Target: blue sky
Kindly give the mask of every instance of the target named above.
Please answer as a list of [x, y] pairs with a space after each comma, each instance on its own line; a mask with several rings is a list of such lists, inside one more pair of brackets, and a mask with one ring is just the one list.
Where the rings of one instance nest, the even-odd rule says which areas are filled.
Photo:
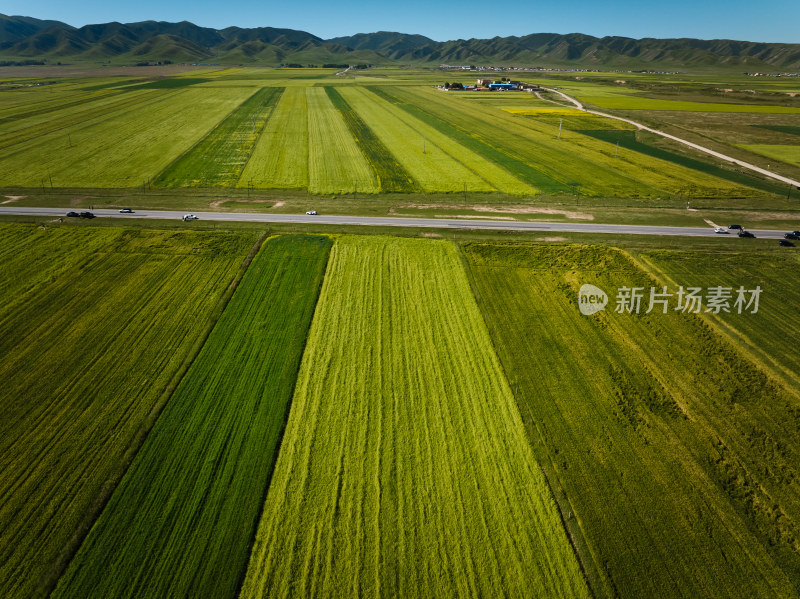
[[800, 0], [770, 0], [763, 5], [751, 0], [680, 0], [656, 3], [645, 0], [618, 0], [614, 2], [575, 0], [568, 2], [538, 2], [534, 0], [500, 0], [496, 2], [469, 0], [441, 0], [437, 2], [418, 0], [367, 3], [350, 0], [309, 0], [277, 3], [252, 0], [207, 1], [169, 0], [143, 0], [121, 3], [104, 0], [79, 0], [75, 2], [60, 0], [3, 0], [0, 6], [1, 13], [64, 21], [75, 26], [113, 21], [128, 22], [146, 20], [180, 21], [186, 20], [201, 26], [220, 28], [233, 25], [244, 27], [269, 26], [303, 30], [324, 38], [383, 30], [422, 34], [439, 41], [476, 37], [482, 38], [544, 32], [563, 33], [584, 33], [596, 36], [615, 35], [638, 38], [694, 37], [704, 39], [722, 38], [764, 42], [800, 43]]

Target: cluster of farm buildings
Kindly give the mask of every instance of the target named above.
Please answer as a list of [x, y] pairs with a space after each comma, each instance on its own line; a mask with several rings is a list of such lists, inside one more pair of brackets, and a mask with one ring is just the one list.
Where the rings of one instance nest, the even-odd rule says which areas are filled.
[[500, 81], [488, 79], [478, 78], [475, 85], [458, 83], [446, 83], [438, 88], [449, 91], [537, 91], [542, 90], [540, 86], [519, 81], [514, 81], [504, 80]]

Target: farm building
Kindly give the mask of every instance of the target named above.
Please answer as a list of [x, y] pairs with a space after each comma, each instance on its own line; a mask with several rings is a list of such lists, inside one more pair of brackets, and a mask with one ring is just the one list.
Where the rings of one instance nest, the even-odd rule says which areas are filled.
[[499, 90], [515, 90], [519, 89], [519, 85], [515, 83], [491, 83], [488, 87], [492, 90], [498, 91]]

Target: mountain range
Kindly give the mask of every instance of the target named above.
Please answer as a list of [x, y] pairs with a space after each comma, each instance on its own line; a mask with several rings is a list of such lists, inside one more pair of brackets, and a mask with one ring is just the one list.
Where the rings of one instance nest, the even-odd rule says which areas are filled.
[[249, 28], [231, 27], [220, 29], [201, 27], [185, 21], [177, 23], [149, 21], [123, 24], [116, 22], [75, 27], [61, 22], [0, 14], [0, 59], [76, 62], [99, 62], [130, 63], [148, 61], [192, 62], [209, 61], [231, 64], [275, 65], [282, 64], [373, 64], [436, 65], [551, 66], [555, 67], [643, 69], [723, 68], [751, 71], [800, 71], [800, 44], [764, 43], [728, 40], [668, 39], [612, 37], [599, 38], [577, 33], [569, 34], [537, 33], [520, 37], [513, 36], [438, 42], [424, 36], [383, 31], [324, 40], [304, 31], [267, 27]]

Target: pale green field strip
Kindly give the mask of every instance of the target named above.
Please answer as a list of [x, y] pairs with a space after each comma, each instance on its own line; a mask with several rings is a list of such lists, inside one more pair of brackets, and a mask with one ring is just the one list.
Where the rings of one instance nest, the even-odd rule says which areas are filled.
[[455, 125], [512, 156], [529, 162], [557, 179], [565, 180], [587, 195], [632, 196], [638, 195], [689, 194], [705, 197], [726, 197], [732, 193], [753, 195], [757, 191], [668, 162], [636, 153], [626, 153], [621, 157], [607, 144], [567, 131], [558, 139], [558, 125], [545, 123], [535, 119], [515, 116], [502, 111], [464, 101], [445, 93], [421, 88], [414, 90], [397, 90], [409, 101], [416, 102], [426, 110], [449, 120]]
[[193, 597], [236, 598], [243, 577], [283, 431], [306, 338], [324, 273], [331, 241], [324, 236], [287, 236], [268, 239], [250, 266], [210, 336], [169, 401], [122, 481], [51, 597]]
[[115, 486], [152, 423], [153, 414], [205, 328], [222, 295], [254, 241], [254, 233], [130, 231], [100, 228], [91, 231], [105, 241], [99, 252], [94, 242], [86, 247], [86, 232], [76, 230], [74, 241], [58, 227], [39, 232], [28, 226], [30, 236], [41, 239], [37, 244], [16, 235], [0, 237], [0, 245], [35, 257], [43, 235], [59, 232], [63, 250], [73, 262], [69, 269], [28, 277], [29, 291], [7, 288], [20, 296], [16, 302], [4, 296], [0, 313], [0, 380], [5, 396], [0, 431], [0, 594], [4, 598], [31, 597], [51, 585], [102, 506], [103, 497]]
[[[800, 566], [797, 529], [798, 469], [800, 450], [797, 431], [800, 405], [796, 391], [778, 383], [696, 315], [676, 312], [633, 315], [615, 313], [616, 290], [620, 287], [659, 285], [619, 251], [602, 246], [466, 245], [465, 250], [475, 290], [516, 397], [533, 447], [550, 481], [566, 521], [597, 596], [654, 597], [797, 597]], [[611, 296], [606, 310], [589, 318], [578, 311], [578, 290], [584, 282], [597, 285]]]
[[[310, 87], [306, 89], [309, 144], [308, 163], [309, 182], [308, 188], [311, 193], [329, 194], [359, 192], [364, 193], [378, 193], [379, 188], [377, 179], [352, 136], [339, 111], [332, 104], [322, 87]], [[294, 118], [302, 118], [301, 114]]]
[[552, 107], [536, 107], [532, 108], [528, 107], [510, 107], [503, 105], [501, 109], [511, 114], [526, 116], [565, 116], [572, 117], [584, 114], [580, 111], [573, 109]]
[[66, 147], [63, 132], [51, 133], [0, 151], [0, 160], [4, 164], [3, 180], [5, 185], [36, 186], [49, 185], [51, 177], [54, 186], [91, 187], [126, 187], [140, 185], [155, 175], [204, 135], [251, 93], [248, 89], [214, 90], [184, 88], [177, 92], [165, 90], [162, 97], [137, 106], [121, 117], [115, 115], [70, 131], [71, 147]]
[[520, 417], [469, 288], [456, 248], [446, 242], [382, 237], [342, 237], [335, 243], [302, 362], [286, 431], [268, 494], [241, 597], [487, 597], [510, 596], [587, 597], [589, 593], [541, 472], [528, 445]]
[[738, 145], [740, 147], [764, 156], [783, 162], [800, 166], [800, 146], [796, 145], [755, 144], [748, 145]]
[[60, 133], [60, 140], [56, 134], [50, 138], [53, 151], [69, 151], [72, 143], [72, 131], [85, 126], [91, 122], [95, 123], [114, 118], [127, 118], [117, 113], [157, 100], [162, 95], [154, 91], [143, 91], [139, 92], [130, 92], [123, 95], [106, 96], [89, 103], [83, 102], [75, 106], [14, 122], [7, 127], [0, 126], [0, 150], [26, 141], [30, 141], [51, 133]]
[[250, 185], [259, 188], [304, 188], [308, 186], [308, 129], [307, 102], [304, 88], [288, 87], [282, 94], [256, 144], [252, 155], [239, 180], [239, 187]]
[[394, 155], [359, 115], [333, 86], [324, 86], [325, 91], [332, 103], [341, 113], [351, 133], [374, 172], [382, 192], [417, 192], [421, 190], [413, 178], [397, 160]]
[[579, 93], [575, 96], [582, 102], [608, 109], [637, 110], [668, 111], [713, 112], [742, 113], [785, 114], [800, 114], [800, 108], [794, 107], [747, 104], [712, 103], [675, 100], [669, 100], [638, 97], [634, 95], [625, 95], [611, 94], [599, 96], [594, 94], [584, 95]]
[[15, 121], [75, 106], [111, 95], [116, 95], [117, 92], [102, 90], [88, 93], [77, 90], [70, 92], [49, 87], [36, 91], [14, 90], [4, 94], [0, 94], [0, 125], [7, 125]]
[[359, 87], [355, 88], [344, 88], [340, 91], [370, 127], [396, 155], [399, 160], [422, 186], [425, 191], [461, 191], [465, 182], [469, 191], [499, 190], [505, 193], [521, 195], [534, 195], [536, 191], [493, 163], [459, 144], [454, 140], [412, 116], [378, 96]]
[[265, 125], [274, 106], [284, 89], [273, 87], [258, 90], [224, 119], [207, 135], [160, 174], [154, 182], [156, 186], [171, 187], [209, 187], [220, 186], [235, 187], [246, 164], [250, 158], [257, 139]]

